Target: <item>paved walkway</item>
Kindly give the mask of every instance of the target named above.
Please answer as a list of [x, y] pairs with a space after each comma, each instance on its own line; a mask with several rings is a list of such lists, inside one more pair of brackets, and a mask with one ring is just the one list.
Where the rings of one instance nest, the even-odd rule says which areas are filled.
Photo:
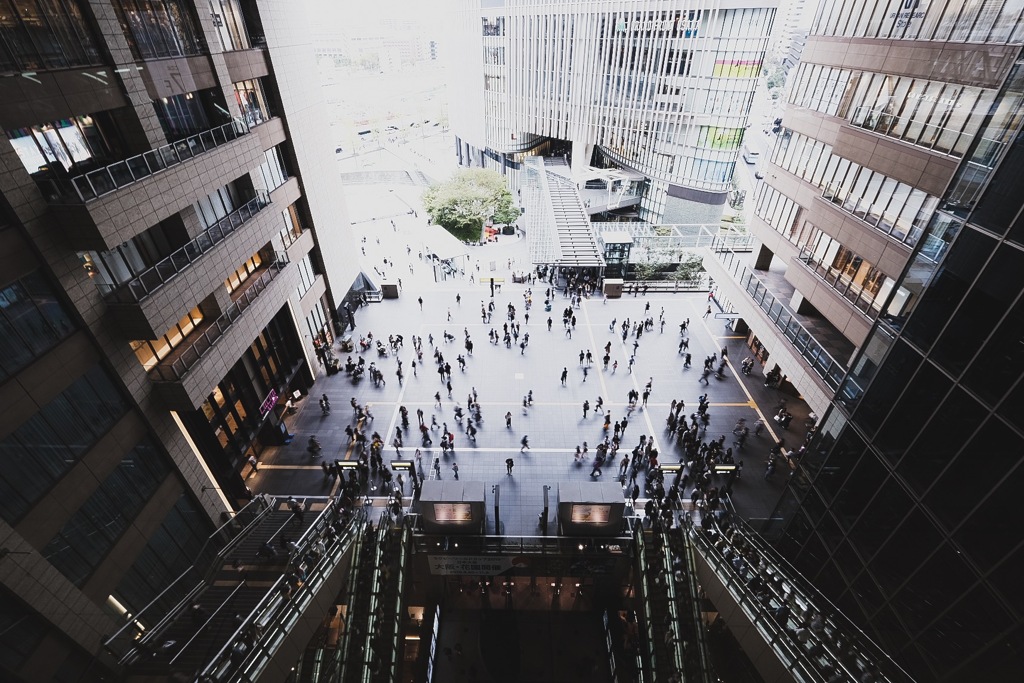
[[[749, 378], [738, 374], [739, 360], [745, 357], [744, 339], [732, 334], [719, 319], [701, 317], [707, 305], [706, 293], [662, 294], [608, 301], [601, 298], [585, 301], [576, 312], [576, 332], [567, 337], [560, 320], [568, 299], [555, 295], [551, 313], [544, 312], [545, 284], [535, 285], [529, 323], [524, 323], [526, 285], [512, 284], [511, 273], [529, 269], [525, 241], [504, 236], [498, 244], [471, 248], [471, 272], [506, 278], [490, 325], [481, 322], [481, 304], [491, 300], [488, 286], [467, 279], [435, 283], [426, 264], [418, 260], [415, 242], [426, 220], [402, 212], [402, 204], [418, 201], [410, 192], [394, 198], [395, 193], [368, 193], [381, 203], [379, 221], [363, 215], [356, 227], [367, 235], [365, 268], [381, 267], [391, 281], [402, 278], [401, 297], [357, 309], [355, 338], [368, 332], [385, 341], [390, 334], [402, 334], [406, 346], [399, 352], [406, 378], [398, 384], [396, 357], [380, 358], [371, 350], [363, 355], [383, 371], [387, 384], [377, 389], [367, 376], [355, 386], [345, 373], [319, 377], [308, 399], [299, 402], [297, 414], [287, 418], [289, 431], [297, 436], [291, 444], [265, 451], [259, 469], [247, 482], [254, 492], [294, 495], [326, 495], [337, 490], [306, 451], [308, 435], [318, 435], [325, 459], [353, 459], [344, 430], [353, 420], [350, 398], [371, 406], [374, 419], [366, 428], [367, 435], [377, 430], [390, 445], [399, 422], [399, 406], [407, 406], [414, 431], [417, 409], [447, 425], [456, 434], [455, 453], [441, 458], [441, 478], [451, 478], [457, 462], [462, 481], [484, 481], [489, 517], [493, 506], [492, 484], [501, 486], [501, 518], [506, 535], [537, 535], [545, 484], [556, 494], [560, 481], [591, 481], [594, 449], [604, 436], [602, 414], [583, 416], [582, 403], [602, 397], [614, 422], [627, 414], [627, 392], [654, 381], [650, 401], [631, 415], [622, 447], [630, 451], [643, 433], [654, 438], [663, 462], [678, 462], [679, 451], [667, 438], [665, 422], [672, 399], [685, 401], [687, 414], [696, 410], [698, 395], [709, 392], [711, 423], [706, 439], [729, 434], [738, 419], [764, 419], [769, 428], [759, 438], [752, 435], [736, 459], [745, 461], [744, 475], [734, 487], [734, 500], [741, 513], [752, 518], [766, 517], [774, 507], [787, 473], [779, 469], [768, 482], [763, 477], [765, 457], [779, 427], [770, 419], [780, 398], [776, 390], [765, 388], [759, 368]], [[526, 351], [488, 343], [489, 329], [501, 331], [508, 303], [516, 305], [517, 319], [530, 337]], [[452, 411], [476, 388], [484, 419], [474, 445], [456, 425]], [[618, 323], [643, 318], [646, 305], [657, 324], [663, 308], [666, 326], [642, 334], [632, 374], [627, 370], [634, 337], [623, 343]], [[706, 387], [698, 382], [703, 358], [726, 347], [737, 369]], [[785, 397], [795, 418], [788, 433], [779, 433], [791, 447], [802, 441], [807, 407], [792, 397]], [[435, 370], [430, 334], [453, 369], [451, 399]], [[695, 367], [684, 370], [678, 350], [680, 321], [691, 319], [689, 348]], [[416, 438], [410, 434], [400, 454], [388, 445], [384, 459], [414, 459]], [[423, 337], [425, 366], [412, 373], [413, 335]], [[475, 345], [462, 373], [456, 359], [467, 331]], [[421, 449], [423, 474], [432, 475], [430, 465], [441, 448]], [[602, 370], [600, 358], [609, 341], [618, 370]], [[323, 417], [315, 399], [325, 392], [331, 398], [333, 413]], [[586, 441], [591, 449], [584, 463], [573, 462], [574, 449]], [[580, 350], [595, 354], [586, 377], [579, 361]], [[603, 470], [601, 479], [616, 478], [618, 463]], [[535, 403], [524, 411], [522, 398], [532, 389]], [[514, 474], [506, 475], [505, 459], [515, 460]], [[530, 450], [520, 453], [520, 439], [529, 436]], [[455, 343], [442, 343], [445, 330], [456, 337]], [[564, 387], [558, 379], [564, 367], [570, 372]], [[510, 410], [513, 428], [506, 429], [503, 417]], [[440, 390], [443, 404], [437, 408], [433, 396]]]

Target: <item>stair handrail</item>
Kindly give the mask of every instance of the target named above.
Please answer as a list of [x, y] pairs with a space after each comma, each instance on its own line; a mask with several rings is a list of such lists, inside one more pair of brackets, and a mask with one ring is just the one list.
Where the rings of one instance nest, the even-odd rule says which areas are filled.
[[[913, 678], [876, 643], [793, 566], [773, 548], [762, 539], [759, 534], [735, 513], [731, 500], [727, 500], [727, 508], [733, 511], [729, 518], [729, 522], [743, 538], [750, 545], [777, 570], [780, 576], [798, 592], [801, 600], [810, 606], [832, 625], [834, 631], [842, 633], [858, 652], [871, 658], [873, 664], [883, 671], [884, 675], [889, 678], [887, 671], [892, 670], [902, 676], [904, 680], [912, 682]], [[884, 661], [885, 665], [884, 669], [879, 664]]]
[[[309, 570], [306, 579], [289, 599], [281, 596], [285, 575], [280, 576], [196, 677], [195, 681], [209, 681], [242, 679], [248, 681], [255, 680], [273, 655], [288, 629], [301, 615], [323, 583], [321, 574], [326, 567], [328, 574], [336, 567], [362, 529], [363, 515], [356, 513], [342, 533]], [[303, 554], [304, 548], [331, 523], [338, 504], [332, 499], [300, 539], [298, 555]], [[230, 654], [233, 647], [247, 632], [254, 634], [254, 641], [245, 658], [227, 678], [221, 679], [225, 665], [230, 666]], [[287, 618], [287, 628], [281, 628]]]
[[[267, 503], [268, 499], [277, 502], [265, 494], [261, 493], [210, 536], [208, 543], [215, 536], [219, 536], [224, 529], [234, 526], [236, 521], [255, 502], [259, 501], [249, 513], [256, 511], [255, 515], [244, 525], [206, 565], [196, 586], [172, 608], [136, 642], [144, 645], [160, 635], [168, 627], [211, 585], [213, 579], [223, 564], [228, 553], [257, 528], [274, 509], [274, 503]], [[126, 659], [135, 655], [130, 651]], [[198, 555], [202, 555], [202, 549]], [[189, 569], [195, 569], [195, 565]]]
[[[197, 583], [170, 612], [175, 614], [188, 597], [194, 595], [203, 586], [205, 573], [197, 570], [197, 561], [190, 566], [135, 614], [126, 614], [126, 622], [111, 635], [104, 639], [102, 647], [122, 664], [133, 655], [138, 644], [144, 640], [161, 625], [168, 621], [171, 614], [164, 615], [152, 628], [146, 629], [139, 623], [139, 619], [187, 576], [194, 572], [198, 574]], [[244, 530], [261, 518], [271, 506], [267, 503], [268, 495], [261, 493], [256, 496], [240, 510], [229, 518], [209, 536], [196, 554], [196, 558], [203, 558], [208, 555], [208, 549], [222, 534], [226, 530], [236, 525], [239, 517], [247, 516], [255, 510], [259, 510], [252, 520], [243, 527]], [[121, 655], [114, 650], [114, 641], [120, 639], [126, 630], [133, 627], [140, 632], [131, 637], [131, 646]], [[220, 552], [209, 560], [210, 564], [215, 564]], [[228, 543], [240, 536], [242, 532], [229, 539]]]

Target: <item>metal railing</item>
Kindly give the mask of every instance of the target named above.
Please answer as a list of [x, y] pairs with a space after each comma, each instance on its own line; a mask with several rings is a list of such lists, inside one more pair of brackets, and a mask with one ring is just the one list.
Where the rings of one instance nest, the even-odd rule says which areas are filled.
[[798, 259], [821, 280], [829, 284], [831, 288], [850, 302], [859, 310], [866, 315], [873, 318], [880, 310], [880, 306], [875, 306], [876, 302], [881, 303], [879, 299], [862, 287], [854, 283], [852, 279], [840, 270], [831, 266], [819, 259], [806, 247], [802, 247]]
[[813, 336], [752, 272], [742, 262], [733, 252], [711, 252], [730, 274], [732, 278], [750, 297], [792, 345], [815, 373], [833, 390], [837, 390], [847, 369], [830, 355]]
[[243, 120], [235, 118], [230, 122], [111, 164], [84, 174], [65, 179], [47, 178], [37, 181], [45, 191], [48, 200], [58, 203], [65, 201], [89, 202], [167, 169], [173, 167], [249, 133], [249, 127]]
[[[325, 548], [326, 552], [306, 569], [306, 576], [300, 587], [287, 598], [282, 588], [287, 580], [284, 575], [279, 578], [197, 676], [195, 680], [204, 682], [251, 681], [257, 680], [307, 609], [311, 606], [318, 592], [344, 560], [347, 553], [362, 532], [366, 521], [366, 513], [358, 509], [344, 531]], [[298, 549], [294, 555], [299, 558], [305, 557], [317, 542], [326, 539], [326, 528], [334, 523], [339, 510], [336, 502], [332, 501], [297, 542]], [[252, 643], [243, 662], [232, 662], [232, 650], [237, 642]]]
[[271, 201], [267, 193], [262, 192], [231, 213], [218, 220], [215, 224], [156, 264], [125, 283], [102, 286], [101, 290], [109, 300], [118, 303], [139, 303], [188, 267], [240, 228], [269, 205]]
[[868, 670], [874, 675], [873, 681], [910, 682], [914, 679], [754, 532], [734, 515], [729, 515], [728, 529], [722, 530], [715, 523], [709, 531], [693, 525], [688, 516], [684, 516], [682, 533], [688, 535], [694, 547], [712, 569], [761, 635], [798, 681], [825, 682], [838, 672], [847, 680], [860, 680]]
[[187, 337], [182, 351], [171, 361], [161, 361], [151, 369], [151, 380], [158, 382], [181, 382], [187, 374], [214, 346], [276, 277], [288, 264], [287, 253], [277, 251], [275, 261], [270, 264], [262, 275], [251, 284], [246, 287], [242, 293], [226, 311], [201, 331], [194, 332]]
[[[159, 632], [164, 624], [171, 623], [183, 607], [191, 604], [190, 596], [205, 588], [205, 583], [248, 530], [252, 528], [274, 509], [266, 494], [258, 494], [255, 498], [208, 537], [196, 555], [191, 566], [182, 573], [136, 614], [127, 614], [125, 624], [103, 641], [103, 648], [122, 663], [133, 657], [140, 639], [145, 634]], [[170, 601], [177, 606], [148, 626], [143, 623], [158, 605], [165, 605]]]

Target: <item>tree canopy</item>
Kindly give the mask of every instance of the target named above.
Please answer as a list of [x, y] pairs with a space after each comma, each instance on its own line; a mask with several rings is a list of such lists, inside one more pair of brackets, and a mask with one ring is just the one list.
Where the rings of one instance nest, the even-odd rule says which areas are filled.
[[499, 224], [509, 224], [520, 215], [505, 180], [499, 173], [485, 169], [464, 169], [459, 171], [449, 180], [429, 187], [423, 195], [424, 206], [433, 223], [440, 225], [462, 240], [479, 240], [484, 223], [489, 220]]

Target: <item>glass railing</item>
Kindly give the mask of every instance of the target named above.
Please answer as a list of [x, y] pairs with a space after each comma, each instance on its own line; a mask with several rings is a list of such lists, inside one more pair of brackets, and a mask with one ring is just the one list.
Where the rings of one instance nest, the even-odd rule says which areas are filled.
[[125, 283], [115, 286], [105, 286], [101, 288], [110, 301], [118, 303], [137, 303], [149, 296], [174, 277], [187, 269], [204, 255], [244, 225], [264, 208], [270, 205], [271, 201], [267, 193], [262, 192], [242, 206], [221, 219], [197, 237], [190, 241], [156, 264]]
[[835, 291], [851, 303], [859, 310], [869, 317], [875, 317], [880, 309], [875, 303], [882, 303], [876, 299], [876, 295], [854, 283], [852, 279], [840, 270], [835, 268], [816, 258], [808, 248], [802, 247], [798, 259], [821, 280], [827, 283]]
[[251, 284], [248, 284], [242, 293], [225, 312], [200, 332], [193, 332], [185, 341], [181, 352], [173, 351], [174, 359], [169, 361], [163, 361], [154, 366], [151, 371], [151, 380], [159, 382], [181, 382], [187, 374], [213, 347], [282, 270], [288, 263], [288, 256], [283, 252], [277, 252], [275, 261], [271, 263], [263, 274]]
[[[229, 681], [256, 681], [265, 670], [307, 609], [313, 605], [318, 592], [337, 569], [345, 564], [346, 556], [365, 527], [366, 516], [363, 510], [357, 510], [348, 525], [333, 541], [328, 541], [327, 528], [335, 523], [340, 513], [339, 507], [332, 501], [297, 542], [298, 549], [292, 556], [299, 558], [307, 557], [320, 540], [325, 544], [325, 553], [305, 568], [305, 577], [300, 586], [287, 597], [282, 588], [287, 580], [284, 575], [279, 578], [194, 680], [210, 683], [221, 683]], [[246, 655], [243, 661], [239, 661], [233, 653], [238, 643], [244, 644]]]
[[707, 563], [778, 658], [799, 681], [831, 681], [835, 675], [844, 680], [903, 683], [914, 680], [902, 668], [755, 533], [733, 515], [726, 515], [722, 521], [695, 525], [684, 515], [682, 533], [689, 535], [695, 549]]
[[815, 373], [833, 390], [838, 389], [847, 368], [837, 361], [817, 342], [813, 336], [795, 317], [743, 263], [741, 259], [733, 252], [712, 252], [729, 273], [732, 279], [743, 289], [792, 345]]
[[750, 251], [757, 240], [752, 234], [745, 232], [723, 232], [720, 223], [710, 224], [653, 224], [645, 222], [614, 223], [592, 223], [598, 237], [605, 233], [628, 233], [633, 241], [631, 248], [631, 259], [670, 262], [678, 258], [680, 249], [689, 249], [710, 248], [717, 251], [729, 250], [738, 251]]
[[230, 122], [143, 153], [86, 173], [65, 179], [45, 178], [37, 181], [47, 198], [54, 203], [91, 201], [192, 159], [206, 152], [232, 141], [249, 132], [249, 126], [239, 118]]

